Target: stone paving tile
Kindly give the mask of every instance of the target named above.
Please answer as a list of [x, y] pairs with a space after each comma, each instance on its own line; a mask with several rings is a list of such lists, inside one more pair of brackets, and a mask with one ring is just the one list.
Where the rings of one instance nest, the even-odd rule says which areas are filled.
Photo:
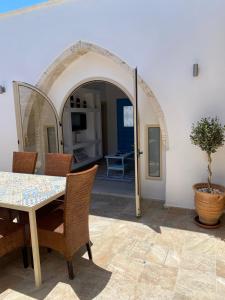
[[118, 272], [115, 272], [112, 276], [109, 283], [105, 288], [95, 299], [102, 300], [113, 300], [111, 299], [120, 300], [133, 300], [137, 299], [135, 297], [136, 281], [131, 280], [129, 277], [124, 276]]
[[185, 297], [189, 297], [191, 299], [215, 299], [216, 291], [216, 277], [214, 272], [205, 272], [194, 269], [192, 270], [188, 270], [180, 268], [178, 274], [178, 276], [175, 289], [175, 293], [181, 295]]
[[224, 300], [225, 296], [225, 278], [223, 277], [218, 277], [220, 276], [216, 277], [216, 299], [219, 300]]
[[75, 293], [73, 289], [69, 284], [64, 284], [66, 283], [59, 282], [45, 298], [45, 300], [61, 300], [63, 299], [78, 300], [79, 298]]
[[225, 258], [224, 260], [220, 259], [216, 259], [216, 275], [220, 277], [224, 278], [225, 281]]
[[169, 248], [167, 246], [163, 246], [153, 242], [152, 241], [151, 246], [148, 252], [145, 256], [146, 261], [154, 263], [165, 264], [166, 259], [169, 252]]
[[192, 233], [192, 237], [186, 237], [185, 245], [183, 250], [193, 255], [210, 255], [215, 257], [216, 255], [216, 240], [212, 236], [206, 235], [198, 235], [200, 234], [193, 235]]
[[[215, 240], [216, 256], [218, 259], [225, 260], [225, 240], [223, 239], [218, 238]], [[225, 234], [224, 232], [224, 236], [225, 238]]]
[[216, 259], [210, 255], [193, 255], [192, 253], [188, 252], [183, 252], [183, 253], [180, 258], [180, 263], [179, 267], [186, 270], [194, 271], [194, 270], [198, 271], [207, 272], [215, 274], [216, 264]]
[[[143, 218], [134, 217], [134, 206], [132, 200], [102, 196], [93, 198], [90, 220], [90, 232], [94, 262], [89, 261], [86, 251], [83, 247], [75, 256], [73, 261], [76, 278], [72, 281], [68, 279], [66, 265], [63, 257], [55, 252], [47, 253], [46, 249], [42, 249], [41, 255], [43, 283], [40, 289], [35, 289], [32, 268], [22, 269], [21, 256], [19, 251], [6, 256], [0, 260], [0, 299], [26, 299], [25, 296], [37, 299], [56, 299], [71, 300], [75, 299], [88, 300], [95, 299], [148, 300], [154, 299], [158, 300], [171, 299], [175, 300], [190, 299], [225, 299], [225, 226], [215, 230], [206, 230], [198, 227], [193, 223], [194, 212], [189, 210], [164, 208], [162, 202], [152, 201], [144, 201], [143, 206]], [[221, 222], [225, 225], [225, 216]], [[23, 294], [25, 298], [18, 298]]]
[[35, 300], [35, 298], [30, 297], [23, 294], [15, 291], [11, 289], [8, 289], [0, 295], [0, 300], [28, 300]]
[[146, 263], [146, 264], [136, 286], [135, 299], [172, 299], [176, 282], [177, 274], [178, 270], [177, 268], [169, 267], [159, 264], [153, 263]]

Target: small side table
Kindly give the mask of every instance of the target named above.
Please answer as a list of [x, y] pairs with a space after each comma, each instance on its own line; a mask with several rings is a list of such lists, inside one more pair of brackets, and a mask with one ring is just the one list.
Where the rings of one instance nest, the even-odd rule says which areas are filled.
[[128, 166], [128, 164], [124, 161], [128, 158], [134, 154], [134, 152], [130, 152], [128, 153], [121, 154], [109, 155], [105, 156], [107, 167], [107, 176], [109, 176], [109, 171], [111, 170], [118, 171], [122, 172], [123, 178], [125, 174], [125, 170]]

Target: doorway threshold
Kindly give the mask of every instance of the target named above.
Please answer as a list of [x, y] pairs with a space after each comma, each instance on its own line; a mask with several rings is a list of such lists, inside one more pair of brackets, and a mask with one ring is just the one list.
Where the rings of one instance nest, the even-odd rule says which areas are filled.
[[134, 198], [135, 196], [135, 187], [133, 182], [124, 182], [110, 181], [98, 179], [96, 178], [93, 188], [93, 194], [104, 195], [108, 195], [117, 197]]
[[98, 192], [93, 191], [92, 193], [92, 197], [93, 196], [95, 197], [99, 195], [100, 196], [112, 197], [121, 198], [131, 199], [133, 200], [135, 199], [135, 195], [133, 194], [115, 193], [102, 191], [96, 191]]

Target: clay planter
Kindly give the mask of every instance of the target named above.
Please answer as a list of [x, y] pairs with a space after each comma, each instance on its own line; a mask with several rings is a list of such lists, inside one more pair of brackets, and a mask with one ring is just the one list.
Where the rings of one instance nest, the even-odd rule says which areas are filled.
[[197, 213], [199, 217], [199, 221], [204, 224], [209, 225], [215, 225], [219, 223], [219, 219], [221, 216], [225, 207], [225, 187], [224, 187], [220, 185], [212, 184], [212, 188], [218, 189], [219, 190], [224, 193], [220, 194], [212, 194], [198, 191], [198, 189], [204, 188], [208, 187], [207, 183], [198, 183], [192, 186], [195, 192], [195, 205]]

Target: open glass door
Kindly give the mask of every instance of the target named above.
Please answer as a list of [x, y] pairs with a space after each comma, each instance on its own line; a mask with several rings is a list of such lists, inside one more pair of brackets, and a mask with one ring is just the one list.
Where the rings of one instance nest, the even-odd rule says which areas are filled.
[[60, 138], [59, 137], [60, 130], [59, 125], [59, 119], [56, 111], [51, 101], [44, 93], [33, 86], [22, 82], [13, 82], [16, 113], [17, 128], [19, 149], [21, 151], [33, 151], [38, 152], [37, 173], [43, 173], [46, 153], [55, 153], [61, 151], [59, 143]]
[[140, 150], [139, 126], [139, 120], [138, 101], [138, 82], [137, 75], [138, 77], [137, 71], [137, 67], [134, 71], [134, 96], [135, 101], [134, 102], [134, 130], [135, 150], [135, 191], [136, 211], [136, 216], [139, 217], [141, 216], [141, 192], [140, 173], [140, 156], [142, 153]]

